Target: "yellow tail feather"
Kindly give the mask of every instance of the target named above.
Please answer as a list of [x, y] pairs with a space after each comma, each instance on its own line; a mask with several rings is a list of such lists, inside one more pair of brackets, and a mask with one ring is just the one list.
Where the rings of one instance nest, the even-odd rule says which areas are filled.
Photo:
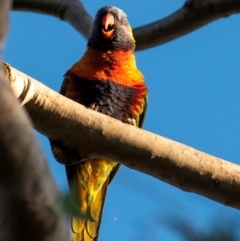
[[95, 198], [91, 204], [91, 205], [87, 206], [87, 208], [85, 211], [81, 211], [81, 214], [85, 217], [83, 218], [75, 216], [72, 217], [72, 240], [75, 241], [97, 241], [98, 239], [99, 230], [102, 216], [102, 212], [108, 184], [108, 179], [107, 179], [102, 187], [98, 192]]

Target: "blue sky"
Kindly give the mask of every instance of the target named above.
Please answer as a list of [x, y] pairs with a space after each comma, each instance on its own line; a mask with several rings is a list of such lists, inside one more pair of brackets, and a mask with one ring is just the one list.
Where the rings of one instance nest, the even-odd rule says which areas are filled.
[[[149, 90], [149, 106], [144, 128], [145, 129], [218, 157], [240, 164], [240, 66], [240, 33], [239, 29], [240, 15], [235, 15], [214, 22], [192, 33], [163, 45], [136, 53], [138, 67], [144, 74]], [[208, 230], [216, 220], [220, 225], [225, 225], [233, 219], [236, 226], [240, 216], [237, 210], [227, 207], [195, 194], [184, 192], [168, 184], [162, 182], [147, 175], [122, 167], [109, 189], [106, 202], [101, 230], [100, 241], [135, 241], [184, 240], [166, 226], [167, 220], [173, 220], [180, 216], [189, 222], [198, 230]], [[53, 17], [38, 14], [18, 12], [11, 12], [11, 21], [4, 52], [4, 60], [16, 68], [35, 78], [51, 88], [58, 91], [67, 69], [82, 56], [86, 48], [86, 40], [80, 35], [68, 24]], [[130, 1], [105, 1], [83, 1], [87, 10], [93, 17], [100, 7], [104, 5], [114, 5], [123, 9], [127, 14], [133, 28], [164, 17], [181, 7], [184, 2], [179, 0], [172, 1], [166, 0], [160, 2], [156, 0], [149, 0], [145, 5]], [[52, 156], [48, 140], [43, 136], [36, 134], [45, 153], [54, 176], [59, 187], [63, 191], [67, 191], [67, 183], [63, 166], [57, 163]]]

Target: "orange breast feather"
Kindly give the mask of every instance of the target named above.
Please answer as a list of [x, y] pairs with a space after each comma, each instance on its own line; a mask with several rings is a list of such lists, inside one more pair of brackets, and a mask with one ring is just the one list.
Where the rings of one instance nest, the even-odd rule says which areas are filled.
[[92, 48], [88, 48], [88, 49], [80, 60], [73, 65], [71, 69], [71, 72], [80, 77], [90, 80], [110, 80], [123, 85], [128, 86], [132, 86], [137, 85], [144, 82], [142, 73], [137, 69], [134, 55], [131, 50], [126, 51], [120, 50], [108, 51], [96, 50]]

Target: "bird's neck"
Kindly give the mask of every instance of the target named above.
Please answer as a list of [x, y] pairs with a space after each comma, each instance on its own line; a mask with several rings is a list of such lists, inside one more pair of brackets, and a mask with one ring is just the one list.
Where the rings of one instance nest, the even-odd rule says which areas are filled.
[[127, 86], [131, 86], [131, 85], [143, 83], [143, 77], [141, 73], [137, 68], [134, 55], [132, 50], [111, 50], [107, 51], [99, 50], [92, 48], [88, 48], [82, 58], [76, 63], [72, 66], [71, 71], [78, 76], [91, 80], [107, 80], [122, 84]]

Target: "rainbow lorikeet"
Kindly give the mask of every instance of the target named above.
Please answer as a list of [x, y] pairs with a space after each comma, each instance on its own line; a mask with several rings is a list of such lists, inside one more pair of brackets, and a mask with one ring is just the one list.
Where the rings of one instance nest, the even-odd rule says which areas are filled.
[[[80, 60], [73, 65], [67, 72], [60, 91], [61, 94], [89, 108], [117, 119], [129, 124], [142, 127], [147, 106], [147, 89], [143, 79], [143, 75], [137, 68], [134, 55], [135, 41], [125, 13], [121, 10], [112, 6], [107, 6], [102, 8], [97, 12], [91, 36], [89, 38], [86, 51]], [[66, 165], [66, 171], [68, 180], [74, 203], [78, 208], [82, 216], [75, 216], [73, 213], [72, 222], [72, 239], [75, 241], [95, 241], [98, 239], [99, 229], [106, 192], [109, 184], [118, 170], [120, 165], [115, 161], [96, 158], [83, 161], [73, 165]], [[61, 154], [56, 157], [61, 160]], [[54, 152], [54, 143], [51, 144]]]

